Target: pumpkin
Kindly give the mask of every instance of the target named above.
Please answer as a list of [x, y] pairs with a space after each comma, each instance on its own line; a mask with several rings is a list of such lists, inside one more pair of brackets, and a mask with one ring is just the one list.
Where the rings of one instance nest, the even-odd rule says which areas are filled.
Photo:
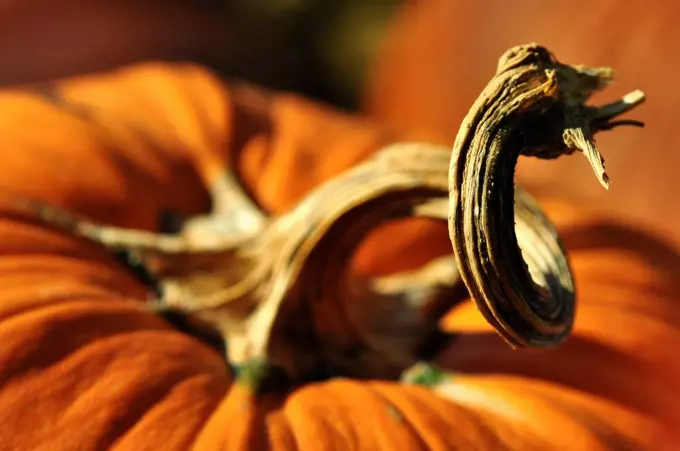
[[[631, 86], [641, 87], [652, 100], [635, 117], [643, 121], [649, 129], [644, 133], [628, 130], [602, 134], [597, 138], [602, 148], [613, 149], [607, 155], [607, 166], [614, 180], [608, 193], [592, 182], [576, 183], [572, 181], [587, 178], [590, 170], [579, 158], [563, 158], [554, 163], [525, 158], [518, 166], [518, 181], [529, 188], [566, 194], [608, 214], [664, 235], [676, 246], [680, 243], [680, 236], [675, 225], [680, 219], [680, 212], [672, 194], [677, 186], [675, 172], [677, 153], [670, 151], [680, 143], [675, 136], [675, 114], [680, 97], [674, 81], [680, 69], [676, 55], [680, 50], [680, 37], [675, 25], [680, 17], [680, 4], [671, 0], [656, 1], [652, 4], [641, 1], [620, 2], [608, 0], [595, 3], [582, 0], [563, 2], [524, 1], [508, 7], [506, 2], [489, 0], [471, 3], [457, 0], [429, 0], [414, 2], [405, 1], [387, 29], [382, 46], [371, 66], [372, 75], [365, 90], [364, 109], [370, 115], [399, 129], [417, 130], [423, 138], [443, 143], [451, 142], [468, 107], [492, 72], [496, 54], [517, 42], [536, 41], [549, 47], [564, 60], [595, 66], [610, 65], [617, 70], [616, 81], [610, 88], [613, 95], [619, 95]], [[555, 27], [554, 18], [564, 18], [569, 26]]]
[[[0, 220], [0, 333], [3, 345], [0, 349], [0, 419], [3, 425], [0, 449], [199, 449], [658, 449], [671, 441], [670, 427], [680, 423], [676, 409], [680, 366], [680, 315], [676, 306], [678, 257], [652, 236], [600, 218], [599, 213], [557, 198], [543, 203], [563, 234], [581, 297], [572, 338], [557, 349], [514, 351], [501, 340], [470, 301], [462, 302], [442, 320], [445, 328], [457, 337], [439, 353], [435, 363], [453, 372], [449, 375], [434, 374], [437, 390], [385, 380], [337, 378], [307, 383], [285, 393], [257, 394], [244, 376], [236, 377], [219, 352], [139, 306], [149, 293], [140, 279], [101, 246], [59, 231], [4, 204]], [[138, 229], [159, 230], [159, 220], [168, 210], [192, 216], [210, 211], [210, 190], [219, 185], [227, 166], [237, 168], [255, 203], [273, 214], [290, 210], [309, 190], [361, 161], [385, 145], [411, 137], [364, 118], [355, 117], [295, 96], [222, 81], [198, 66], [148, 63], [112, 72], [59, 81], [47, 88], [18, 87], [0, 92], [0, 115], [6, 151], [2, 153], [3, 187], [26, 198], [37, 199], [100, 222]], [[358, 270], [375, 276], [409, 268], [451, 251], [445, 229], [420, 219], [378, 230], [356, 257]]]

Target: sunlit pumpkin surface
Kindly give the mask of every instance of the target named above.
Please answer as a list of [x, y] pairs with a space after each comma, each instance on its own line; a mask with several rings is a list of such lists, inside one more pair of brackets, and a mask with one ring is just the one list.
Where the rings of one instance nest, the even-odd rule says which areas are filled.
[[[4, 208], [0, 220], [0, 449], [15, 450], [136, 450], [307, 449], [311, 450], [488, 449], [658, 449], [669, 436], [668, 425], [679, 424], [680, 355], [679, 258], [654, 239], [599, 220], [595, 212], [555, 200], [543, 203], [562, 232], [573, 262], [578, 292], [578, 310], [574, 335], [558, 349], [512, 351], [489, 327], [471, 302], [462, 304], [447, 315], [443, 326], [460, 335], [436, 360], [453, 373], [439, 392], [389, 381], [361, 381], [338, 378], [297, 387], [286, 394], [252, 397], [248, 386], [234, 381], [222, 354], [138, 307], [148, 297], [147, 288], [123, 265], [97, 245], [70, 237]], [[146, 64], [106, 74], [65, 81], [48, 88], [11, 90], [0, 93], [0, 125], [3, 147], [1, 184], [26, 197], [41, 199], [102, 222], [156, 230], [161, 213], [169, 209], [195, 214], [209, 209], [207, 189], [227, 164], [237, 164], [257, 201], [271, 212], [284, 211], [314, 186], [358, 162], [383, 145], [407, 136], [296, 97], [226, 84], [199, 67]], [[366, 272], [381, 273], [410, 267], [451, 250], [445, 227], [420, 221], [392, 226], [370, 238], [356, 262]]]

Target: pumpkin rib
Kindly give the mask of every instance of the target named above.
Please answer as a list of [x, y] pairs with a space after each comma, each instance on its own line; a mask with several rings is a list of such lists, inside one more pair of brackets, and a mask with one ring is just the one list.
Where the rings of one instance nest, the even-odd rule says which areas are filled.
[[[66, 289], [58, 290], [50, 289], [48, 295], [43, 294], [49, 290], [45, 290], [28, 301], [25, 300], [25, 290], [18, 288], [13, 290], [6, 288], [0, 291], [7, 298], [12, 299], [14, 295], [19, 305], [16, 305], [11, 308], [4, 308], [0, 309], [0, 320], [9, 320], [26, 315], [35, 314], [35, 308], [42, 308], [61, 307], [75, 303], [87, 303], [88, 305], [93, 302], [104, 306], [114, 304], [124, 303], [129, 306], [134, 304], [140, 306], [136, 309], [141, 311], [141, 306], [137, 300], [120, 296], [107, 289], [93, 287], [91, 291], [83, 288], [81, 284], [73, 283], [73, 286], [65, 285]], [[37, 281], [35, 277], [31, 277], [26, 280], [19, 279], [18, 282], [23, 282], [28, 283]], [[31, 304], [26, 306], [27, 301]], [[17, 281], [16, 277], [13, 281]]]
[[[46, 427], [53, 427], [67, 435], [78, 434], [78, 430], [67, 426], [68, 422], [81, 426], [90, 423], [95, 430], [108, 430], [115, 427], [116, 418], [140, 411], [137, 407], [147, 389], [153, 387], [172, 387], [171, 380], [179, 381], [196, 375], [196, 370], [210, 377], [216, 390], [227, 385], [226, 369], [218, 357], [212, 356], [213, 367], [204, 366], [191, 356], [199, 350], [207, 356], [211, 353], [183, 336], [172, 331], [163, 331], [160, 337], [155, 331], [139, 331], [129, 334], [118, 334], [90, 342], [84, 347], [76, 348], [70, 354], [50, 367], [15, 380], [0, 391], [0, 399], [5, 407], [16, 396], [33, 398], [39, 402], [21, 404], [23, 409], [5, 409], [10, 418], [3, 424], [16, 424], [22, 420], [22, 415], [28, 415], [27, 421], [31, 421], [31, 404], [37, 404], [44, 415], [55, 408], [60, 409], [50, 417], [58, 423], [43, 422]], [[166, 359], [158, 360], [159, 353], [167, 355]], [[23, 436], [31, 429], [22, 428]], [[205, 400], [215, 399], [220, 396], [209, 396]], [[55, 443], [72, 442], [73, 438]], [[87, 449], [103, 449], [108, 447], [102, 446]], [[59, 422], [67, 422], [61, 427], [57, 426]], [[64, 410], [64, 401], [68, 404]]]
[[[338, 396], [338, 392], [331, 390], [323, 390], [323, 396], [303, 396], [303, 402], [299, 401], [297, 395], [288, 396], [283, 406], [287, 421], [292, 432], [299, 428], [312, 429], [323, 438], [322, 442], [326, 448], [335, 449], [358, 449], [364, 442], [355, 429], [354, 423], [342, 414], [342, 408], [345, 403]], [[299, 449], [307, 449], [299, 445], [310, 442], [309, 436], [301, 433], [296, 433], [296, 440]], [[362, 418], [355, 418], [355, 421], [362, 421]], [[332, 410], [334, 412], [329, 415], [328, 410]]]
[[[21, 293], [22, 287], [31, 286], [38, 294], [37, 299], [49, 302], [51, 297], [61, 297], [71, 290], [71, 294], [87, 297], [121, 299], [127, 302], [144, 300], [149, 290], [128, 268], [111, 258], [101, 259], [87, 252], [79, 252], [74, 249], [72, 253], [50, 252], [42, 254], [12, 255], [0, 255], [0, 280], [4, 281], [0, 293], [10, 293], [14, 291], [20, 297], [26, 295]], [[0, 316], [7, 314], [6, 307], [0, 309]]]
[[[214, 154], [225, 159], [221, 162], [226, 170], [227, 166], [236, 172], [237, 164], [235, 164], [239, 159], [238, 154], [234, 155], [234, 151], [242, 148], [234, 146], [227, 137], [233, 135], [234, 105], [232, 98], [226, 90], [222, 89], [223, 83], [216, 74], [207, 73], [198, 67], [193, 67], [190, 74], [185, 76], [188, 82], [185, 89], [188, 104], [199, 130], [198, 135], [208, 141], [203, 144], [205, 148], [220, 149], [224, 151]], [[218, 121], [226, 125], [224, 127], [209, 126], [215, 122], [214, 115], [216, 110], [223, 110]], [[203, 99], [204, 103], [216, 104], [211, 107], [207, 107], [203, 104], [199, 105], [194, 99]], [[212, 186], [216, 180], [204, 179], [206, 186]], [[201, 84], [199, 81], [207, 76], [210, 78], [210, 83]], [[197, 168], [198, 173], [202, 168]]]
[[[333, 441], [328, 437], [318, 436], [311, 431], [320, 430], [318, 425], [313, 428], [305, 425], [304, 420], [311, 424], [320, 423], [333, 424], [337, 421], [343, 422], [342, 417], [351, 419], [358, 446], [364, 449], [415, 450], [420, 449], [419, 445], [422, 441], [410, 431], [400, 427], [401, 421], [379, 395], [364, 384], [345, 379], [335, 379], [312, 384], [300, 388], [288, 396], [284, 408], [289, 421], [296, 420], [292, 425], [293, 429], [306, 432], [306, 435], [298, 435], [298, 441], [301, 449], [309, 449], [310, 445], [317, 449], [325, 449], [324, 446], [333, 447]], [[323, 397], [328, 391], [334, 400], [338, 400], [338, 404], [324, 402]], [[313, 413], [308, 410], [308, 405], [319, 405], [319, 410]], [[348, 449], [344, 442], [338, 449]], [[371, 411], [371, 415], [365, 414]]]
[[[619, 430], [628, 433], [629, 438], [638, 437], [643, 445], [640, 449], [646, 449], [661, 432], [659, 428], [654, 428], [647, 419], [641, 421], [641, 416], [619, 405], [602, 400], [596, 396], [584, 395], [569, 389], [563, 389], [559, 391], [561, 395], [558, 402], [545, 395], [556, 392], [551, 388], [554, 384], [540, 384], [541, 390], [535, 389], [536, 383], [528, 390], [517, 390], [527, 384], [523, 379], [503, 375], [499, 376], [477, 377], [474, 381], [467, 377], [447, 382], [436, 390], [446, 399], [484, 415], [490, 413], [518, 428], [525, 429], [552, 444], [548, 449], [563, 449], [566, 443], [555, 443], [556, 440], [567, 438], [570, 449], [606, 450], [620, 449], [607, 442], [607, 437], [600, 436], [581, 420], [582, 408], [577, 416], [570, 411], [563, 409], [562, 404], [574, 398], [581, 399], [586, 411], [595, 409], [607, 412], [599, 418], [606, 418], [612, 428], [622, 419], [628, 419], [629, 425], [635, 427]], [[541, 421], [535, 421], [539, 416]]]
[[[459, 447], [466, 449], [492, 449], [500, 451], [505, 449], [498, 437], [491, 434], [491, 430], [481, 417], [454, 404], [442, 405], [441, 400], [435, 399], [436, 395], [421, 387], [406, 387], [380, 382], [372, 382], [369, 386], [389, 403], [403, 413], [404, 422], [414, 431], [414, 435], [422, 440], [424, 450], [448, 450], [447, 442], [452, 441]], [[447, 431], [446, 435], [441, 433], [446, 429], [446, 421], [436, 421], [448, 417], [456, 417], [456, 423], [454, 431]]]
[[[548, 402], [552, 401], [555, 405], [555, 409], [560, 411], [572, 418], [577, 418], [603, 443], [607, 443], [607, 449], [643, 449], [648, 444], [653, 442], [652, 438], [643, 439], [632, 436], [628, 436], [620, 431], [610, 424], [605, 424], [598, 415], [568, 404], [553, 397], [549, 394], [541, 394]], [[658, 435], [661, 436], [661, 431]]]
[[350, 424], [348, 428], [347, 423], [341, 415], [331, 415], [334, 420], [328, 420], [328, 410], [337, 410], [337, 406], [332, 400], [338, 401], [334, 393], [326, 395], [328, 391], [324, 391], [324, 396], [310, 396], [304, 397], [304, 402], [300, 402], [296, 395], [288, 395], [282, 407], [287, 422], [294, 438], [297, 449], [302, 450], [310, 449], [311, 444], [318, 443], [317, 448], [331, 450], [352, 449], [358, 448], [362, 442], [353, 432]]
[[[117, 83], [130, 90], [129, 95], [141, 103], [138, 111], [120, 110], [116, 101], [110, 98], [107, 104], [95, 106], [103, 112], [102, 116], [116, 123], [123, 123], [135, 128], [134, 124], [143, 121], [146, 128], [150, 124], [146, 119], [150, 113], [158, 120], [146, 132], [161, 148], [176, 147], [179, 142], [185, 151], [179, 153], [170, 151], [169, 156], [192, 154], [191, 162], [202, 181], [203, 186], [210, 187], [216, 182], [216, 178], [229, 164], [228, 137], [232, 132], [231, 124], [234, 120], [233, 103], [230, 93], [216, 74], [209, 70], [191, 63], [174, 63], [170, 72], [162, 63], [150, 62], [124, 68], [109, 75], [111, 80], [96, 80], [99, 84], [94, 89], [108, 85], [105, 81]], [[81, 95], [82, 102], [87, 102], [90, 97]], [[156, 80], [152, 85], [147, 82], [150, 76]], [[76, 80], [73, 90], [77, 93], [78, 88]], [[162, 134], [157, 133], [159, 129], [165, 130]], [[98, 88], [97, 94], [104, 91]], [[154, 95], [155, 91], [163, 94]]]
[[[165, 130], [163, 140], [169, 140], [177, 151], [169, 153], [165, 150], [169, 145], [157, 142], [158, 136], [156, 130], [148, 130], [138, 125], [139, 122], [126, 116], [116, 118], [116, 122], [121, 124], [142, 142], [147, 143], [146, 148], [156, 153], [158, 160], [163, 161], [163, 165], [177, 166], [179, 164], [186, 165], [184, 169], [167, 170], [168, 182], [172, 184], [172, 174], [188, 173], [187, 168], [196, 171], [199, 162], [194, 159], [186, 159], [179, 156], [191, 154], [191, 150], [196, 146], [201, 147], [207, 145], [202, 141], [203, 135], [185, 135], [185, 133], [191, 133], [191, 129], [197, 125], [196, 117], [184, 90], [177, 86], [177, 74], [172, 73], [172, 78], [160, 76], [154, 89], [161, 90], [168, 103], [181, 105], [182, 115], [174, 114], [172, 118], [165, 115], [157, 115], [162, 122], [154, 125]], [[152, 111], [158, 107], [155, 98], [144, 95], [140, 92], [149, 88], [145, 86], [133, 86], [140, 91], [138, 97], [149, 102], [146, 106]], [[116, 135], [118, 131], [114, 129], [110, 131], [112, 136]], [[197, 171], [197, 175], [200, 179], [205, 175]], [[192, 142], [192, 138], [198, 138], [198, 142]], [[201, 186], [205, 187], [205, 181], [201, 180]], [[145, 104], [140, 105], [143, 109]]]
[[[527, 389], [528, 393], [544, 398], [548, 402], [553, 402], [557, 408], [563, 411], [572, 418], [578, 418], [585, 424], [588, 429], [592, 430], [610, 447], [618, 449], [644, 449], [647, 445], [664, 436], [664, 429], [653, 423], [651, 416], [646, 413], [622, 405], [595, 394], [583, 396], [578, 390], [556, 391], [551, 389], [552, 382], [541, 382], [532, 385]], [[632, 434], [629, 428], [642, 429], [645, 433]], [[517, 378], [511, 376], [507, 379], [513, 385], [517, 385]], [[611, 410], [616, 411], [616, 422], [612, 417]]]
[[[52, 189], [61, 194], [59, 202], [73, 202], [77, 205], [73, 205], [69, 208], [82, 213], [87, 212], [87, 215], [93, 217], [101, 217], [102, 213], [112, 217], [125, 217], [122, 206], [109, 205], [104, 209], [99, 205], [95, 205], [94, 201], [87, 202], [77, 190], [78, 183], [74, 184], [77, 187], [68, 189], [66, 193], [60, 192], [64, 189], [60, 185], [64, 185], [64, 182], [59, 181], [52, 177], [47, 179], [52, 183], [59, 182], [59, 184]], [[103, 141], [101, 149], [102, 160], [107, 163], [111, 160], [115, 160], [117, 169], [114, 172], [125, 170], [132, 179], [140, 177], [133, 169], [133, 165], [122, 155], [115, 156], [114, 148], [109, 139], [105, 139], [102, 132], [95, 130], [91, 127], [87, 127], [88, 139], [93, 142], [96, 140]], [[128, 188], [124, 187], [121, 179], [117, 184], [116, 189], [116, 195], [125, 198], [131, 197], [127, 194]], [[100, 161], [100, 165], [94, 165], [89, 169], [94, 173], [106, 173], [105, 164], [103, 168]], [[23, 164], [18, 165], [20, 170], [31, 173], [32, 169], [26, 170], [25, 165], [30, 167], [34, 166], [32, 162], [28, 164], [22, 162]], [[75, 133], [79, 140], [86, 139], [81, 134]], [[76, 171], [66, 166], [66, 172], [74, 172]], [[55, 162], [55, 165], [64, 165], [64, 162]], [[17, 158], [23, 159], [21, 156], [17, 155]], [[78, 199], [75, 202], [70, 199]], [[144, 227], [141, 223], [139, 227]]]
[[[111, 372], [111, 368], [124, 358], [131, 357], [138, 360], [147, 361], [147, 365], [153, 365], [156, 354], [169, 354], [175, 357], [185, 358], [192, 355], [186, 348], [191, 348], [191, 352], [202, 354], [205, 359], [194, 358], [190, 360], [170, 359], [160, 366], [164, 369], [163, 374], [187, 372], [189, 377], [195, 377], [207, 374], [219, 375], [218, 385], [227, 386], [232, 377], [229, 367], [209, 348], [204, 348], [192, 338], [179, 334], [172, 330], [139, 330], [130, 332], [123, 332], [100, 337], [90, 341], [85, 345], [75, 349], [61, 363], [67, 366], [80, 367], [94, 364], [84, 363], [66, 365], [68, 359], [88, 361], [92, 359], [92, 355], [102, 354], [98, 359], [103, 361], [106, 355], [109, 360], [93, 369], [103, 374]], [[167, 343], [169, 350], [149, 348], [144, 341]], [[94, 389], [98, 378], [92, 379], [96, 382], [83, 387], [84, 392]], [[127, 350], [124, 354], [119, 351], [121, 342], [125, 342]], [[132, 351], [135, 347], [136, 342], [140, 356], [132, 355]], [[195, 352], [194, 348], [201, 348]], [[120, 358], [116, 356], [122, 354]]]
[[297, 441], [297, 438], [291, 424], [286, 417], [283, 407], [285, 401], [278, 403], [271, 409], [267, 413], [265, 424], [266, 432], [270, 443], [274, 444], [273, 449], [283, 449], [286, 451], [302, 451], [303, 449]]
[[[266, 398], [254, 398], [253, 393], [249, 388], [236, 381], [230, 388], [201, 430], [192, 446], [192, 451], [229, 450], [272, 449], [273, 445], [264, 427], [266, 414], [272, 409], [272, 402]], [[285, 443], [281, 446], [285, 450]], [[227, 418], [228, 424], [224, 425]], [[273, 404], [278, 405], [279, 401]]]
[[[68, 354], [69, 350], [82, 346], [98, 334], [111, 333], [126, 333], [142, 327], [154, 330], [172, 330], [167, 324], [163, 324], [162, 320], [150, 313], [142, 313], [139, 308], [122, 304], [102, 304], [79, 300], [72, 300], [67, 303], [39, 308], [34, 311], [25, 312], [3, 320], [2, 334], [8, 337], [5, 341], [5, 351], [10, 347], [9, 338], [14, 335], [21, 336], [23, 341], [27, 341], [26, 332], [30, 331], [32, 336], [30, 342], [23, 345], [23, 350], [28, 351], [30, 344], [38, 350], [43, 339], [54, 335], [68, 337], [70, 341], [64, 339], [49, 343], [50, 353], [38, 353], [43, 360], [38, 360], [36, 356], [27, 357], [32, 368], [47, 366]], [[15, 374], [4, 372], [1, 378], [6, 379], [16, 376]], [[25, 367], [15, 361], [9, 368]], [[47, 329], [42, 329], [43, 323]], [[77, 335], [72, 332], [77, 331]]]
[[[59, 112], [47, 111], [44, 117], [38, 116], [39, 120], [53, 127], [68, 124], [76, 126], [71, 135], [78, 147], [82, 146], [83, 138], [96, 143], [99, 151], [96, 158], [85, 156], [83, 162], [90, 164], [100, 160], [91, 169], [100, 168], [103, 161], [108, 166], [106, 170], [110, 172], [111, 165], [127, 174], [127, 189], [121, 183], [119, 190], [127, 199], [138, 198], [140, 193], [145, 197], [161, 194], [158, 189], [139, 189], [140, 180], [157, 178], [160, 173], [165, 178], [155, 181], [156, 186], [182, 187], [172, 189], [172, 197], [185, 198], [193, 197], [192, 204], [202, 197], [195, 194], [199, 185], [205, 201], [204, 206], [208, 206], [206, 189], [198, 181], [198, 173], [193, 181], [188, 180], [188, 175], [196, 171], [187, 171], [188, 165], [195, 165], [198, 156], [220, 150], [198, 150], [194, 147], [179, 149], [162, 139], [164, 135], [147, 122], [140, 122], [136, 132], [131, 131], [129, 122], [138, 123], [129, 119], [123, 123], [110, 113], [104, 106], [106, 98], [101, 87], [106, 85], [102, 81], [112, 82], [110, 77], [100, 81], [95, 76], [63, 82], [64, 89], [76, 91], [70, 94], [77, 101], [76, 92], [82, 95], [89, 92], [91, 101], [86, 103], [94, 109], [102, 110], [96, 121], [78, 124]], [[149, 222], [149, 210], [135, 216], [136, 227], [150, 228], [154, 226], [157, 219], [155, 214]], [[21, 111], [36, 103], [28, 95], [14, 96], [12, 103]], [[136, 104], [150, 96], [141, 92], [140, 95], [127, 99], [126, 105], [132, 103], [140, 114], [147, 114], [139, 119], [145, 119], [149, 113], [148, 108], [142, 109]], [[132, 212], [138, 210], [133, 203], [127, 206], [127, 213], [114, 214], [109, 205], [109, 211], [105, 213], [107, 217], [119, 216], [123, 218], [131, 218]], [[23, 135], [20, 128], [12, 138], [21, 145], [23, 141], [30, 142], [31, 138]], [[69, 197], [75, 199], [84, 199], [81, 193], [75, 191]], [[95, 213], [87, 215], [99, 218], [103, 216], [100, 206]], [[2, 122], [14, 122], [14, 116], [5, 115]], [[79, 149], [69, 160], [83, 158]], [[61, 156], [59, 151], [51, 151], [40, 154]], [[164, 203], [168, 196], [157, 197], [162, 201], [148, 204]], [[184, 167], [175, 167], [173, 171], [163, 171], [179, 164]], [[149, 139], [139, 141], [141, 132]], [[162, 97], [151, 102], [162, 103]], [[62, 139], [57, 139], [53, 146], [57, 146]], [[172, 72], [157, 69], [159, 73]], [[134, 197], [130, 190], [136, 188]], [[176, 162], [168, 168], [168, 162]], [[107, 173], [106, 182], [111, 181]], [[124, 83], [121, 87], [129, 90]], [[141, 143], [148, 149], [140, 148]], [[181, 204], [190, 204], [183, 200]], [[145, 170], [144, 175], [138, 170]], [[197, 211], [195, 207], [189, 211]], [[121, 103], [119, 97], [116, 103]], [[97, 169], [98, 174], [104, 174]], [[151, 153], [148, 151], [158, 149]], [[158, 73], [153, 76], [159, 77]]]
[[[139, 302], [145, 299], [149, 290], [128, 270], [115, 262], [98, 264], [95, 260], [88, 266], [87, 260], [62, 256], [47, 255], [43, 258], [35, 255], [25, 259], [18, 257], [11, 271], [3, 271], [5, 262], [11, 264], [9, 259], [0, 257], [0, 280], [5, 281], [0, 292], [12, 299], [16, 299], [16, 303], [10, 307], [6, 305], [0, 309], [0, 317], [19, 311], [30, 306], [20, 306], [27, 302], [54, 303], [58, 299], [69, 295], [109, 301]], [[35, 299], [27, 300], [24, 287], [34, 285]], [[81, 269], [80, 276], [75, 276]]]
[[[135, 144], [142, 144], [148, 155], [154, 157], [157, 167], [150, 170], [147, 174], [153, 174], [154, 180], [149, 183], [153, 186], [184, 186], [183, 182], [174, 179], [176, 174], [186, 174], [195, 179], [193, 184], [201, 191], [201, 201], [194, 204], [191, 209], [182, 211], [185, 214], [196, 214], [207, 213], [209, 208], [209, 193], [205, 186], [198, 182], [202, 174], [195, 171], [197, 163], [183, 158], [179, 154], [189, 153], [190, 149], [186, 147], [175, 146], [173, 152], [168, 153], [166, 148], [160, 145], [155, 141], [156, 135], [133, 122], [124, 121], [119, 124], [99, 124], [102, 134], [110, 136], [112, 149], [122, 144], [117, 141], [126, 133]], [[115, 166], [127, 173], [133, 172], [132, 161], [126, 158], [118, 152], [112, 152], [112, 156], [115, 160]], [[160, 214], [157, 214], [153, 222], [143, 229], [156, 231]], [[169, 208], [162, 201], [159, 206], [164, 209]], [[131, 198], [134, 196], [125, 196]]]
[[[113, 422], [109, 423], [106, 432], [106, 436], [100, 438], [94, 449], [110, 449], [120, 437], [125, 437], [146, 414], [156, 405], [167, 399], [180, 382], [184, 381], [187, 376], [183, 374], [176, 375], [164, 373], [162, 378], [157, 378], [158, 382], [149, 387], [138, 381], [136, 393], [134, 400], [134, 408], [123, 409]], [[103, 404], [101, 392], [106, 389], [111, 391], [110, 386], [100, 386], [104, 384], [95, 383], [90, 389], [83, 393], [79, 393], [77, 403], [70, 404], [63, 412], [62, 419], [72, 413], [74, 409], [81, 408], [86, 403], [85, 409], [89, 409], [90, 403], [98, 401]]]
[[[178, 400], [164, 399], [162, 404], [151, 407], [137, 423], [123, 436], [118, 438], [111, 447], [112, 450], [134, 449], [136, 451], [158, 451], [158, 443], [172, 442], [177, 444], [177, 449], [188, 450], [195, 441], [206, 421], [218, 406], [220, 396], [198, 398], [192, 395], [190, 403], [186, 398], [190, 395], [195, 394], [203, 384], [215, 384], [208, 375], [194, 375], [173, 387], [167, 399], [181, 391], [186, 392], [186, 396], [177, 396]], [[171, 402], [176, 405], [170, 407], [166, 405]]]
[[[230, 171], [237, 175], [237, 179], [242, 178], [238, 172], [238, 161], [240, 157], [226, 137], [229, 131], [237, 117], [234, 117], [234, 105], [230, 104], [228, 92], [220, 88], [219, 80], [212, 74], [200, 70], [196, 67], [189, 65], [185, 67], [179, 66], [175, 72], [159, 77], [159, 85], [153, 89], [169, 88], [175, 95], [170, 97], [170, 102], [181, 103], [186, 114], [175, 114], [171, 117], [164, 118], [167, 122], [167, 128], [174, 131], [172, 141], [185, 149], [178, 153], [185, 154], [190, 153], [190, 149], [212, 149], [208, 152], [202, 151], [189, 161], [192, 170], [201, 180], [205, 191], [219, 189], [222, 178]], [[140, 141], [151, 141], [149, 134], [157, 138], [155, 130], [144, 132], [125, 116], [118, 119], [131, 131], [136, 132]], [[215, 121], [228, 126], [215, 127]], [[191, 99], [202, 99], [201, 105]], [[219, 200], [215, 198], [216, 193], [212, 192], [212, 201]], [[204, 208], [200, 213], [206, 213], [208, 208]], [[153, 149], [153, 145], [147, 145], [148, 148]], [[142, 89], [139, 85], [132, 88]], [[185, 170], [172, 172], [189, 172]], [[211, 103], [207, 108], [205, 103]], [[213, 114], [207, 115], [208, 110]], [[151, 107], [156, 107], [155, 102]]]

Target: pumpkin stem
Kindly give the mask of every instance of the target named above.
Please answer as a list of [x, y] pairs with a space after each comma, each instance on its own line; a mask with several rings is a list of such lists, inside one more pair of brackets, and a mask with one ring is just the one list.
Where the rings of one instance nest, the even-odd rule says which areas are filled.
[[[575, 67], [559, 63], [547, 49], [534, 43], [511, 49], [501, 57], [496, 74], [475, 102], [463, 122], [455, 141], [449, 174], [451, 194], [449, 231], [461, 276], [480, 311], [506, 341], [514, 347], [535, 346], [553, 346], [562, 342], [571, 331], [575, 308], [574, 284], [564, 249], [554, 228], [538, 214], [540, 208], [527, 198], [525, 212], [517, 212], [513, 174], [519, 155], [550, 159], [580, 151], [587, 156], [600, 182], [607, 188], [608, 182], [601, 156], [594, 145], [593, 135], [613, 118], [639, 104], [643, 97], [639, 91], [617, 103], [598, 108], [585, 105], [592, 93], [605, 87], [612, 80], [613, 70], [606, 68]], [[534, 230], [534, 239], [527, 247], [521, 244], [522, 234]]]

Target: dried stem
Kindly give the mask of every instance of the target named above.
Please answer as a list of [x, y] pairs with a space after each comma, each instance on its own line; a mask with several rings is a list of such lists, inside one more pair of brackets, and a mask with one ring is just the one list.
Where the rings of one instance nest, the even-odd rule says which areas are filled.
[[606, 187], [608, 183], [601, 157], [593, 143], [593, 132], [612, 126], [611, 119], [640, 103], [643, 97], [639, 91], [625, 97], [622, 101], [599, 108], [585, 106], [585, 102], [594, 91], [602, 88], [611, 79], [612, 70], [577, 68], [560, 64], [545, 48], [532, 44], [511, 49], [501, 58], [496, 75], [479, 97], [464, 120], [455, 142], [449, 175], [451, 192], [449, 230], [461, 275], [479, 309], [505, 340], [514, 346], [547, 346], [560, 343], [571, 330], [574, 314], [574, 289], [569, 268], [557, 236], [548, 223], [531, 214], [519, 216], [518, 227], [545, 229], [534, 244], [521, 250], [515, 233], [513, 199], [515, 165], [520, 154], [544, 158], [554, 158], [578, 150], [585, 154], [600, 182]]
[[[613, 119], [643, 101], [638, 91], [615, 103], [597, 109], [584, 104], [592, 92], [603, 87], [611, 77], [610, 69], [575, 68], [558, 63], [546, 49], [535, 45], [515, 47], [502, 56], [496, 75], [479, 97], [462, 124], [453, 149], [422, 143], [399, 143], [383, 149], [372, 158], [317, 188], [285, 215], [267, 218], [230, 180], [216, 192], [217, 206], [211, 217], [190, 220], [178, 235], [163, 235], [96, 225], [39, 203], [17, 200], [14, 205], [72, 233], [98, 242], [110, 248], [132, 251], [160, 277], [163, 294], [152, 306], [156, 311], [177, 311], [191, 318], [195, 327], [207, 327], [227, 339], [227, 358], [259, 385], [267, 374], [277, 373], [298, 382], [334, 374], [397, 379], [402, 372], [423, 358], [423, 344], [439, 333], [437, 322], [441, 314], [466, 294], [462, 282], [488, 321], [512, 346], [548, 346], [561, 342], [571, 330], [574, 313], [574, 285], [566, 254], [553, 227], [527, 193], [514, 189], [514, 168], [520, 154], [550, 159], [579, 150], [586, 155], [602, 184], [608, 184], [601, 158], [592, 140], [593, 133], [624, 123]], [[368, 280], [351, 271], [350, 258], [365, 236], [384, 221], [417, 216], [448, 222], [454, 253], [409, 273]]]

